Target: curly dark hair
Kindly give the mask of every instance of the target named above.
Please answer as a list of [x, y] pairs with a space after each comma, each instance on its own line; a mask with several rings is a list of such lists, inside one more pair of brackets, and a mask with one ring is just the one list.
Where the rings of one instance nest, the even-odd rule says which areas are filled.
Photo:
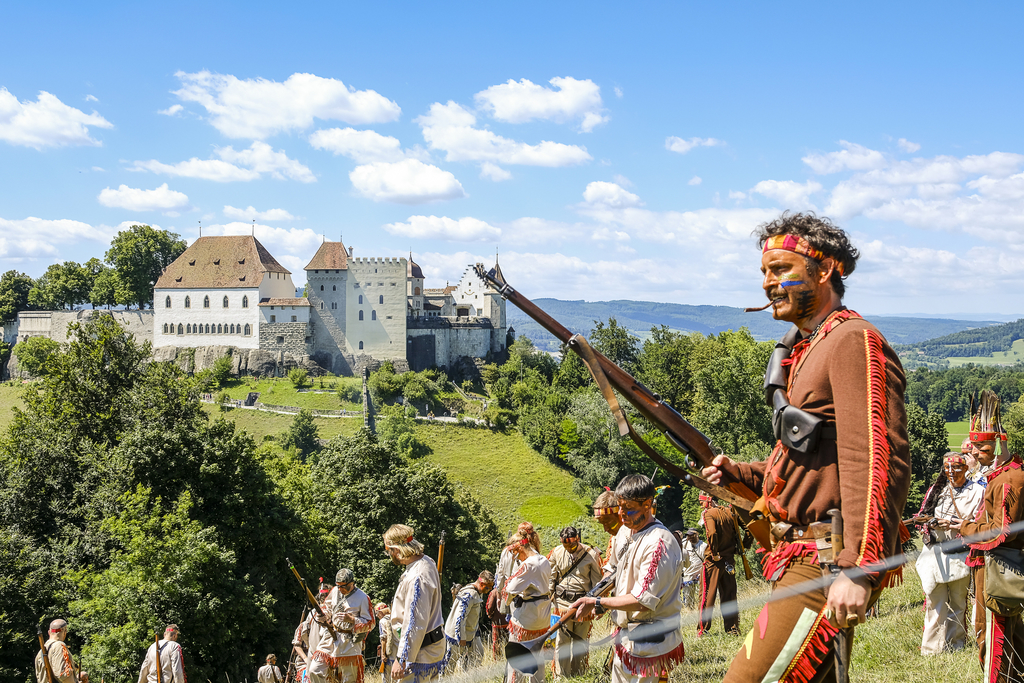
[[[759, 225], [753, 234], [758, 237], [758, 244], [761, 249], [769, 238], [776, 235], [787, 234], [803, 237], [814, 248], [835, 259], [842, 267], [844, 275], [840, 275], [838, 267], [833, 272], [829, 282], [841, 299], [845, 293], [845, 278], [852, 274], [861, 253], [852, 245], [846, 232], [834, 224], [826, 217], [819, 217], [812, 212], [802, 213], [794, 213], [784, 212], [778, 219]], [[814, 278], [820, 271], [820, 262], [805, 256], [809, 274]]]

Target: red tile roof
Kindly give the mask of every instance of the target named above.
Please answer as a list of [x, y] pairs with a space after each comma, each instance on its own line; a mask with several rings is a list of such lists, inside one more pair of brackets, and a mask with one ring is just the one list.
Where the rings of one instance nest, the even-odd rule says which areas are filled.
[[342, 242], [323, 242], [314, 256], [305, 269], [306, 271], [313, 270], [347, 270], [348, 254], [344, 245]]
[[182, 288], [254, 288], [259, 286], [266, 272], [290, 274], [254, 236], [207, 236], [198, 238], [181, 256], [165, 269], [155, 285], [155, 289]]

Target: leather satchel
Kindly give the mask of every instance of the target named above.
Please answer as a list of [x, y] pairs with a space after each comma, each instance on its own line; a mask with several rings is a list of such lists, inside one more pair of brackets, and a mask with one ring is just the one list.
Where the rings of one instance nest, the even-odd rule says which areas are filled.
[[1013, 617], [1024, 613], [1024, 550], [1001, 547], [985, 552], [985, 606], [996, 614], [1006, 617]]

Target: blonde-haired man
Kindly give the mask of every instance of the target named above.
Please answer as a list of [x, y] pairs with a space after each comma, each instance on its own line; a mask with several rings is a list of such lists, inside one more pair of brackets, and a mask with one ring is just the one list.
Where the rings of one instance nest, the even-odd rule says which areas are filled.
[[397, 655], [391, 671], [392, 679], [396, 681], [412, 674], [414, 683], [436, 680], [445, 664], [446, 645], [443, 628], [440, 579], [435, 562], [423, 553], [423, 545], [415, 539], [413, 527], [395, 523], [384, 533], [383, 538], [386, 553], [394, 563], [405, 567], [395, 594], [391, 610], [391, 626], [398, 639]]

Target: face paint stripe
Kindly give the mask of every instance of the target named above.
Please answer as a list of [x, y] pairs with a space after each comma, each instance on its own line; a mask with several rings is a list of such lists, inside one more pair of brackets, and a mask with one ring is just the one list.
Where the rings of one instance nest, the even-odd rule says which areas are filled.
[[797, 286], [805, 284], [805, 281], [799, 280], [797, 281], [792, 281], [780, 282], [780, 286], [784, 288], [787, 287]]

